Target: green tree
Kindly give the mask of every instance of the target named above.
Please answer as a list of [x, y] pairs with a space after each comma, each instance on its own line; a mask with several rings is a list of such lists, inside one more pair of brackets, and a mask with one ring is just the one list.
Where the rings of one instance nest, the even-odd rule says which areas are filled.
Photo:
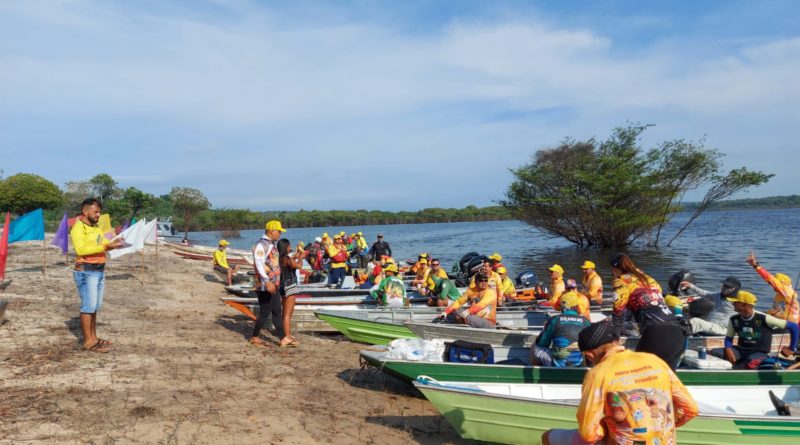
[[109, 175], [105, 173], [102, 173], [95, 176], [89, 180], [95, 195], [103, 202], [116, 196], [118, 192], [117, 182]]
[[65, 183], [64, 202], [64, 207], [67, 212], [72, 215], [78, 214], [81, 210], [81, 203], [87, 198], [92, 197], [94, 192], [93, 187], [88, 181], [69, 181]]
[[127, 202], [131, 213], [130, 219], [133, 219], [142, 209], [155, 205], [156, 199], [152, 194], [144, 192], [134, 187], [129, 187], [122, 192], [122, 199]]
[[719, 174], [721, 152], [705, 147], [702, 142], [694, 143], [681, 140], [668, 141], [651, 150], [644, 150], [639, 145], [640, 137], [648, 125], [630, 125], [623, 128], [616, 128], [606, 141], [576, 141], [568, 138], [556, 147], [538, 151], [529, 163], [512, 170], [515, 178], [501, 204], [519, 218], [555, 237], [562, 237], [581, 246], [621, 247], [629, 245], [644, 236], [650, 236], [652, 244], [657, 245], [663, 227], [679, 209], [678, 203], [687, 191], [709, 183], [708, 201], [689, 222], [693, 220], [713, 202], [767, 181], [771, 175], [739, 169], [725, 175]]
[[39, 208], [48, 209], [53, 209], [62, 205], [63, 199], [63, 193], [55, 184], [40, 176], [26, 173], [20, 173], [0, 181], [0, 208], [7, 210], [20, 215]]
[[210, 208], [211, 204], [201, 191], [193, 188], [181, 187], [173, 187], [170, 192], [170, 196], [173, 204], [173, 208], [182, 215], [184, 226], [184, 233], [188, 233], [191, 220], [197, 213]]

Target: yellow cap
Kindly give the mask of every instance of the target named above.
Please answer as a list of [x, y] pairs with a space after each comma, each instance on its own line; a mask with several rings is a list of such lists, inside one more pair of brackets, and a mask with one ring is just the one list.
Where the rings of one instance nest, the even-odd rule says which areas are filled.
[[267, 221], [266, 226], [265, 225], [266, 230], [277, 230], [281, 232], [285, 232], [286, 231], [282, 226], [279, 220], [272, 220], [268, 222]]
[[427, 264], [428, 262], [426, 258], [421, 258], [419, 261], [420, 264]]
[[670, 295], [665, 298], [665, 303], [670, 307], [679, 307], [683, 306], [683, 302], [678, 297], [673, 295]]
[[342, 235], [340, 234], [335, 234], [333, 238], [334, 240], [338, 239], [342, 239]]
[[757, 297], [753, 294], [747, 291], [739, 290], [735, 297], [727, 298], [728, 301], [733, 302], [738, 302], [747, 304], [751, 305], [755, 305], [757, 301]]
[[397, 273], [398, 271], [398, 266], [394, 263], [389, 263], [383, 267], [383, 270], [386, 271]]
[[346, 232], [345, 231], [341, 231], [339, 234], [342, 236], [346, 235]]
[[357, 232], [358, 237], [359, 236], [363, 236], [363, 234], [360, 230], [359, 232]]
[[558, 264], [554, 264], [553, 266], [548, 269], [548, 270], [562, 274], [564, 273], [564, 269], [559, 265]]
[[494, 253], [487, 258], [498, 261], [502, 261], [502, 256], [498, 253], [496, 252]]
[[596, 266], [594, 262], [587, 260], [580, 266], [582, 270], [583, 269], [596, 269]]
[[577, 307], [579, 305], [580, 299], [579, 295], [575, 292], [570, 292], [561, 295], [560, 299], [561, 309], [563, 311]]
[[782, 273], [776, 273], [774, 276], [779, 282], [785, 286], [790, 286], [792, 285], [790, 277]]
[[228, 246], [229, 244], [230, 243], [223, 239], [219, 241], [219, 246]]
[[495, 271], [499, 274], [503, 274], [508, 272], [507, 271], [505, 267], [500, 267]]
[[428, 256], [428, 254], [423, 252], [424, 253], [420, 253], [419, 256], [421, 258], [427, 258]]

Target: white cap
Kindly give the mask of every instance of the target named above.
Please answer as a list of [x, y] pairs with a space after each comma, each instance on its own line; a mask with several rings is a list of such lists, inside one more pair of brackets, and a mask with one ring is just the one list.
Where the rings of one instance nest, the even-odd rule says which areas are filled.
[[316, 237], [315, 240], [315, 242], [320, 242], [323, 240], [319, 237]]

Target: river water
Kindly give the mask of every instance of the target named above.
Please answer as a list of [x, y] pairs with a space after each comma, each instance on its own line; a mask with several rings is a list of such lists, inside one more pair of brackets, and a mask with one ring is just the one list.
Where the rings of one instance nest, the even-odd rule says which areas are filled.
[[[681, 269], [691, 270], [697, 277], [697, 286], [715, 291], [726, 276], [735, 276], [741, 280], [744, 289], [754, 292], [759, 298], [760, 308], [770, 305], [774, 291], [744, 262], [750, 250], [754, 250], [760, 263], [772, 273], [782, 272], [790, 276], [795, 284], [800, 268], [800, 249], [798, 237], [800, 233], [800, 209], [773, 209], [769, 210], [733, 210], [704, 212], [670, 247], [651, 248], [633, 245], [628, 252], [640, 268], [660, 282], [665, 287], [670, 276]], [[349, 233], [362, 231], [371, 246], [380, 232], [390, 244], [396, 259], [411, 259], [421, 252], [427, 252], [440, 259], [447, 270], [466, 252], [475, 251], [488, 255], [499, 251], [512, 279], [520, 271], [533, 270], [541, 281], [548, 282], [549, 273], [546, 269], [556, 262], [565, 268], [565, 277], [580, 280], [580, 264], [587, 259], [594, 261], [608, 288], [611, 278], [608, 262], [615, 251], [579, 248], [564, 240], [548, 238], [540, 231], [520, 221], [495, 221], [437, 224], [421, 224], [287, 229], [285, 235], [294, 245], [298, 241], [308, 242], [325, 232], [333, 234], [343, 230]], [[241, 231], [241, 238], [226, 238], [234, 248], [250, 248], [263, 230]], [[220, 232], [191, 232], [190, 238], [195, 244], [216, 245]], [[666, 228], [663, 245], [689, 217], [690, 213], [679, 213]]]

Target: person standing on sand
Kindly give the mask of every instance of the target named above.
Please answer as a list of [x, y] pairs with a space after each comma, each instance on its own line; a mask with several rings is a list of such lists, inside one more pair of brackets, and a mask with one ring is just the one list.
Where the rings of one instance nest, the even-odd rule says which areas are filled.
[[266, 346], [267, 344], [259, 336], [266, 318], [271, 314], [278, 338], [283, 339], [285, 335], [284, 331], [281, 298], [279, 294], [280, 274], [279, 256], [276, 244], [280, 237], [281, 233], [286, 231], [278, 220], [270, 220], [265, 227], [265, 234], [261, 237], [253, 248], [256, 287], [255, 289], [259, 304], [259, 314], [255, 322], [253, 331], [250, 341], [252, 345]]
[[76, 252], [76, 259], [73, 275], [81, 301], [80, 310], [80, 324], [83, 337], [83, 349], [91, 352], [106, 353], [110, 351], [111, 341], [98, 338], [96, 331], [96, 315], [102, 305], [104, 290], [104, 271], [106, 260], [106, 251], [118, 248], [124, 244], [122, 240], [109, 241], [104, 235], [97, 223], [102, 209], [102, 204], [97, 198], [88, 198], [83, 201], [80, 214], [70, 231], [70, 237]]
[[279, 346], [284, 347], [294, 347], [298, 345], [297, 341], [291, 334], [291, 319], [295, 305], [295, 295], [287, 295], [287, 289], [291, 290], [293, 287], [297, 286], [297, 270], [302, 268], [304, 259], [309, 253], [301, 249], [301, 244], [298, 244], [296, 252], [292, 256], [291, 247], [291, 242], [287, 239], [283, 238], [278, 241], [277, 248], [279, 255], [279, 261], [281, 273], [280, 287], [279, 291], [282, 299], [283, 315], [283, 323], [285, 336], [281, 338]]

